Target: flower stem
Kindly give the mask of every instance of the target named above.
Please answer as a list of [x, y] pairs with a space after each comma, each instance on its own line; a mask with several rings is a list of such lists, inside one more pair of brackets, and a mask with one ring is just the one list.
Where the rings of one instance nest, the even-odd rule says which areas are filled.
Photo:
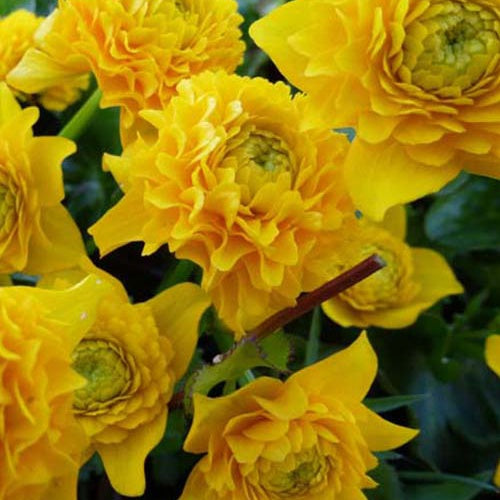
[[319, 306], [316, 306], [314, 309], [309, 333], [309, 337], [307, 342], [305, 360], [305, 366], [309, 366], [318, 360], [319, 354], [319, 339], [321, 331], [321, 310]]
[[299, 297], [295, 306], [284, 309], [278, 312], [270, 317], [248, 333], [248, 335], [257, 339], [261, 339], [279, 329], [293, 320], [308, 312], [316, 306], [338, 294], [361, 281], [377, 271], [385, 267], [385, 263], [378, 255], [374, 254], [352, 268], [318, 288]]
[[76, 141], [86, 129], [99, 106], [99, 104], [102, 94], [98, 87], [93, 93], [57, 135]]

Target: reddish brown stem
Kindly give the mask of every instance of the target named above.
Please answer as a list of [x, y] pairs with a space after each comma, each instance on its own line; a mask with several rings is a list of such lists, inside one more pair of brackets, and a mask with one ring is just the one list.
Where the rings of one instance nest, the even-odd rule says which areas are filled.
[[295, 306], [281, 310], [267, 319], [255, 328], [247, 333], [248, 335], [256, 339], [260, 339], [272, 333], [293, 320], [305, 314], [321, 303], [337, 295], [371, 275], [385, 266], [385, 262], [378, 255], [374, 254], [347, 271], [338, 276], [320, 287], [299, 297]]

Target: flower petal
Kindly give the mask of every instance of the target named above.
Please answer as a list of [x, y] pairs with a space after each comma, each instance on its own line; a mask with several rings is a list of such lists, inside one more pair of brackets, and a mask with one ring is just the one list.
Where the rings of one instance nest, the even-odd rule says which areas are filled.
[[419, 432], [418, 430], [405, 427], [394, 424], [384, 419], [364, 406], [359, 404], [353, 411], [355, 415], [357, 424], [368, 446], [371, 451], [384, 451], [396, 448], [406, 443], [415, 437]]
[[383, 143], [376, 145], [369, 145], [356, 138], [350, 149], [346, 160], [345, 173], [347, 185], [356, 206], [366, 215], [376, 220], [381, 220], [387, 209], [394, 205], [409, 202], [438, 190], [455, 177], [459, 172], [459, 168], [450, 166], [430, 167], [418, 163], [407, 156], [400, 145]]
[[53, 204], [61, 201], [64, 197], [64, 190], [61, 166], [61, 162], [68, 156], [76, 151], [76, 147], [75, 143], [62, 137], [35, 137], [30, 141], [29, 150], [29, 154], [31, 161], [31, 168], [33, 175], [35, 185], [40, 197], [40, 202], [42, 205]]
[[377, 360], [376, 355], [369, 342], [366, 334], [364, 331], [349, 347], [293, 374], [289, 380], [297, 382], [307, 393], [327, 395], [349, 402], [361, 401], [367, 393], [376, 375], [377, 369]]
[[166, 290], [147, 302], [151, 308], [161, 335], [165, 335], [171, 341], [174, 351], [174, 356], [170, 365], [178, 381], [187, 369], [193, 355], [198, 339], [198, 324], [201, 316], [210, 304], [210, 299], [200, 287], [191, 283], [182, 283]]
[[29, 243], [28, 260], [25, 270], [28, 273], [36, 274], [50, 272], [65, 268], [76, 266], [81, 258], [86, 255], [80, 231], [68, 211], [62, 205], [59, 204], [42, 209], [40, 219], [40, 226], [34, 230]]
[[325, 314], [333, 321], [343, 327], [355, 326], [364, 328], [369, 326], [368, 322], [363, 319], [363, 313], [354, 309], [346, 302], [336, 297], [328, 300], [322, 304], [322, 308]]
[[421, 291], [418, 296], [418, 300], [433, 303], [445, 296], [452, 294], [458, 294], [463, 293], [463, 287], [457, 280], [451, 268], [443, 257], [438, 253], [432, 250], [423, 248], [411, 248], [415, 268], [414, 273], [414, 280], [421, 284]]
[[486, 340], [485, 356], [487, 365], [500, 377], [500, 335], [490, 335]]
[[196, 393], [193, 397], [194, 410], [193, 423], [184, 443], [184, 450], [193, 453], [202, 453], [207, 451], [209, 437], [212, 435], [221, 436], [227, 422], [234, 416], [259, 409], [259, 405], [255, 400], [255, 396], [270, 399], [281, 391], [282, 385], [281, 381], [267, 377], [261, 377], [250, 384], [245, 386], [228, 396], [212, 398]]
[[93, 236], [100, 251], [101, 257], [121, 246], [132, 241], [140, 241], [144, 226], [150, 221], [143, 209], [139, 210], [138, 207], [143, 207], [143, 194], [137, 191], [131, 190], [95, 224], [87, 231]]
[[96, 448], [102, 459], [107, 474], [113, 488], [122, 495], [129, 496], [141, 496], [145, 490], [144, 462], [148, 454], [161, 440], [165, 431], [167, 419], [167, 411], [165, 410], [152, 421], [128, 432], [128, 436], [124, 441], [114, 444], [97, 444]]

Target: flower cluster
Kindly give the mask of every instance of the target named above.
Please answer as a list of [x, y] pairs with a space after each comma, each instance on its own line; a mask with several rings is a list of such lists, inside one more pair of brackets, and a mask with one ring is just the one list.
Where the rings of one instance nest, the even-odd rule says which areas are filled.
[[[411, 440], [419, 431], [388, 422], [362, 403], [377, 375], [377, 356], [364, 332], [347, 348], [320, 360], [315, 318], [303, 368], [286, 377], [288, 365], [275, 352], [289, 347], [266, 344], [259, 333], [273, 318], [295, 312], [325, 284], [376, 253], [386, 267], [361, 282], [352, 272], [350, 286], [322, 303], [324, 313], [341, 327], [402, 329], [444, 297], [464, 291], [444, 257], [432, 249], [411, 247], [406, 241], [406, 203], [436, 191], [463, 170], [500, 179], [500, 0], [289, 0], [252, 25], [249, 33], [298, 91], [283, 82], [233, 74], [245, 55], [236, 0], [61, 0], [46, 19], [20, 9], [0, 21], [0, 500], [61, 498], [75, 500], [78, 469], [97, 452], [112, 486], [120, 495], [141, 496], [146, 490], [145, 460], [163, 438], [176, 387], [193, 421], [183, 446], [188, 453], [204, 454], [189, 476], [180, 500], [362, 500], [364, 489], [378, 486], [369, 473], [380, 461], [374, 453], [393, 449]], [[101, 257], [131, 242], [141, 242], [146, 256], [167, 245], [171, 262], [182, 258], [191, 274], [183, 272], [180, 264], [157, 286], [142, 280], [148, 299], [142, 302], [116, 278], [95, 267], [81, 233], [64, 205], [62, 162], [77, 150], [74, 142], [63, 137], [35, 136], [32, 129], [40, 113], [34, 106], [22, 108], [16, 99], [45, 106], [48, 120], [66, 120], [66, 108], [96, 86], [94, 94], [59, 135], [77, 140], [98, 101], [102, 107], [119, 107], [115, 130], [120, 133], [122, 154], [103, 154], [103, 170], [110, 171], [124, 196], [90, 228]], [[214, 338], [201, 340], [200, 346], [224, 345], [227, 328], [238, 343], [210, 365], [188, 369], [198, 343], [198, 329]], [[487, 338], [485, 356], [489, 368], [499, 374], [499, 335]], [[337, 128], [353, 127], [357, 136], [352, 143]], [[440, 354], [450, 348], [453, 326]], [[30, 280], [34, 287], [17, 286], [18, 280]], [[211, 303], [215, 314], [201, 317]], [[91, 184], [82, 187], [85, 196], [93, 189]]]

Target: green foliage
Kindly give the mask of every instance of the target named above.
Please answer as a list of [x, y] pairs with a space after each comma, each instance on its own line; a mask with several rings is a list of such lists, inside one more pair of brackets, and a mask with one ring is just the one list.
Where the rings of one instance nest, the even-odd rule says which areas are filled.
[[245, 376], [248, 371], [257, 368], [268, 368], [283, 371], [287, 371], [287, 365], [290, 354], [290, 344], [284, 333], [280, 331], [268, 336], [265, 340], [258, 342], [251, 338], [243, 340], [237, 344], [228, 352], [223, 355], [218, 355], [210, 365], [205, 365], [193, 374], [187, 382], [185, 390], [185, 405], [188, 412], [192, 411], [192, 405], [191, 398], [194, 393], [207, 394], [219, 384], [224, 382], [234, 389], [235, 382]]
[[35, 4], [36, 4], [35, 0], [3, 0], [0, 3], [0, 16], [4, 16], [15, 10], [22, 9], [33, 11], [35, 10]]
[[425, 229], [430, 240], [462, 253], [473, 250], [486, 250], [493, 249], [500, 250], [500, 202], [498, 181], [491, 179], [462, 174], [462, 176], [440, 194], [427, 212], [425, 223]]

